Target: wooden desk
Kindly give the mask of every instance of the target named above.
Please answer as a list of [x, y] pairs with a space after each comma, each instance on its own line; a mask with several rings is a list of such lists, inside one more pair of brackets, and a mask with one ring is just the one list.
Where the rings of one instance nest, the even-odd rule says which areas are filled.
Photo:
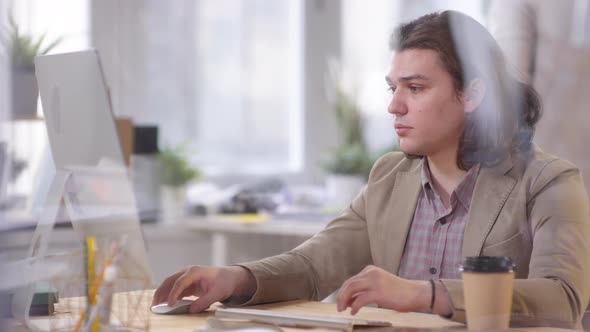
[[[458, 328], [463, 329], [464, 325], [446, 320], [435, 315], [415, 313], [401, 313], [379, 308], [367, 308], [360, 309], [360, 311], [357, 315], [362, 318], [378, 320], [386, 320], [397, 326], [416, 328]], [[175, 315], [177, 316], [151, 314], [150, 319], [151, 331], [193, 331], [195, 328], [206, 325], [206, 320], [214, 314], [215, 306], [205, 313], [188, 315]], [[303, 301], [290, 301], [277, 303], [253, 306], [247, 308], [268, 309], [275, 311], [285, 311], [309, 314], [317, 314], [335, 316], [351, 316], [347, 313], [337, 313], [335, 304], [319, 302]], [[283, 328], [286, 330], [297, 330], [295, 329]], [[362, 328], [363, 332], [368, 328]]]
[[[359, 328], [358, 331], [368, 332], [419, 331], [455, 331], [459, 330], [466, 331], [465, 325], [447, 320], [433, 314], [415, 313], [402, 313], [386, 309], [366, 307], [360, 310], [357, 316], [362, 318], [388, 321], [393, 324], [393, 328]], [[150, 331], [167, 331], [180, 332], [185, 331], [189, 332], [205, 326], [208, 318], [213, 317], [215, 309], [221, 306], [221, 304], [215, 304], [205, 312], [197, 314], [173, 315], [160, 315], [149, 312], [151, 296], [142, 296], [143, 302], [140, 306], [145, 308], [145, 312], [149, 317]], [[285, 311], [308, 314], [316, 314], [334, 316], [350, 316], [347, 312], [337, 313], [335, 304], [309, 301], [291, 301], [252, 306], [247, 308], [264, 309], [276, 311]], [[511, 329], [511, 331], [570, 331], [562, 329], [539, 327], [541, 328]], [[7, 330], [14, 331], [26, 331], [20, 325], [13, 322], [7, 326]], [[303, 329], [283, 328], [286, 332], [309, 331], [309, 329]], [[113, 308], [118, 307], [115, 302]]]
[[[380, 308], [365, 307], [360, 310], [357, 316], [368, 319], [389, 321], [393, 324], [393, 328], [360, 328], [355, 330], [364, 332], [373, 331], [385, 332], [402, 331], [467, 331], [465, 325], [444, 319], [436, 315], [420, 313], [402, 313]], [[206, 320], [214, 314], [215, 306], [205, 313], [188, 315], [175, 315], [177, 316], [151, 314], [150, 319], [151, 331], [193, 331], [198, 328], [206, 325]], [[335, 304], [329, 303], [306, 301], [292, 301], [253, 306], [247, 307], [257, 309], [267, 309], [275, 311], [285, 311], [309, 314], [317, 314], [333, 316], [350, 316], [348, 312], [338, 313]], [[570, 331], [562, 329], [541, 328], [511, 329], [511, 331]], [[291, 332], [296, 331], [306, 331], [302, 329], [283, 328], [283, 330]], [[314, 331], [319, 331], [319, 329], [314, 329]]]

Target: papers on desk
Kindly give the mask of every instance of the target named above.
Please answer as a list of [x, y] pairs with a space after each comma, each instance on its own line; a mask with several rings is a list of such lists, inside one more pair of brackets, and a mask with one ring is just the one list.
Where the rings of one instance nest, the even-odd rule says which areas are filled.
[[263, 324], [245, 320], [225, 319], [212, 317], [207, 320], [207, 326], [201, 327], [193, 332], [284, 332], [281, 328], [275, 325]]
[[334, 213], [312, 212], [308, 212], [306, 213], [263, 213], [241, 214], [219, 214], [215, 215], [215, 218], [220, 221], [243, 224], [261, 224], [267, 222], [273, 223], [274, 222], [312, 223], [316, 223], [326, 224], [338, 216], [338, 214]]
[[229, 222], [234, 222], [244, 224], [259, 224], [267, 221], [270, 219], [270, 215], [265, 213], [260, 213], [256, 214], [221, 214], [216, 216], [221, 220]]
[[356, 317], [328, 316], [276, 311], [252, 309], [229, 308], [231, 309], [217, 309], [214, 315], [218, 318], [241, 319], [258, 323], [271, 324], [288, 327], [305, 327], [334, 329], [346, 331], [351, 331], [355, 326], [378, 327], [384, 327], [391, 326], [390, 322], [385, 321], [369, 320]]

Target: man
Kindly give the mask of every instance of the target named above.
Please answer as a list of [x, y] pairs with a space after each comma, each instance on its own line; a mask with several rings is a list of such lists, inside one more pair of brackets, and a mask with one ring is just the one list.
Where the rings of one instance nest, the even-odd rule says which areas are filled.
[[512, 322], [577, 328], [590, 294], [590, 284], [586, 277], [590, 271], [590, 219], [588, 201], [579, 172], [574, 166], [542, 152], [531, 144], [534, 127], [539, 118], [539, 103], [533, 89], [509, 77], [500, 51], [494, 40], [478, 22], [460, 13], [448, 11], [424, 16], [401, 27], [392, 37], [392, 62], [386, 81], [393, 95], [387, 111], [395, 116], [395, 126], [403, 153], [391, 153], [384, 156], [373, 167], [367, 186], [343, 213], [318, 234], [290, 252], [258, 261], [229, 267], [189, 267], [167, 278], [154, 293], [153, 303], [172, 302], [187, 295], [201, 296], [190, 307], [193, 312], [202, 311], [216, 301], [239, 305], [298, 299], [322, 299], [340, 286], [336, 305], [340, 311], [350, 307], [353, 314], [368, 303], [400, 311], [431, 311], [458, 321], [464, 321], [463, 287], [458, 268], [464, 256], [491, 255], [510, 256], [517, 266], [512, 309]]

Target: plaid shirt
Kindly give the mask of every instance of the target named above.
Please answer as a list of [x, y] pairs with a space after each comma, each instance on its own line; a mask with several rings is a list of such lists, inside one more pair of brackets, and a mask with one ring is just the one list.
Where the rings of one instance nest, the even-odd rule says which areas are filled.
[[403, 278], [420, 280], [435, 279], [460, 279], [460, 273], [458, 269], [462, 261], [462, 248], [464, 232], [472, 196], [479, 171], [479, 165], [473, 166], [464, 176], [450, 196], [450, 207], [445, 207], [440, 197], [433, 187], [428, 164], [424, 157], [422, 165], [422, 189], [419, 195], [413, 220], [406, 243], [399, 270], [399, 276]]

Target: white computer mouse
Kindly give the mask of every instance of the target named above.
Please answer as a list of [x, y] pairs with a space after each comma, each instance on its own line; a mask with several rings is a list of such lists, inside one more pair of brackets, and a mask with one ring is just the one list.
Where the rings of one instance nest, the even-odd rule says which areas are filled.
[[189, 312], [190, 304], [194, 301], [190, 300], [177, 300], [174, 305], [170, 306], [166, 303], [162, 303], [151, 307], [151, 312], [158, 314], [184, 314]]

